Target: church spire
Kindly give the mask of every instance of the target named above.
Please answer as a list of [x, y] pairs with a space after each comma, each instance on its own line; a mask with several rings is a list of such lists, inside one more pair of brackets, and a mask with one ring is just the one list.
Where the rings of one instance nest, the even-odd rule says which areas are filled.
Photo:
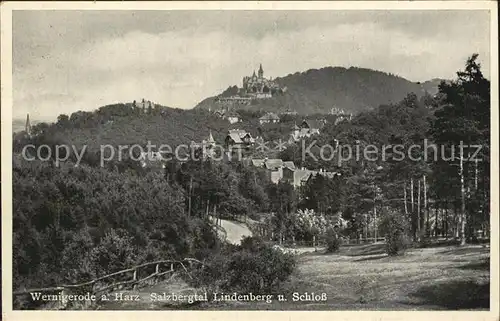
[[215, 143], [215, 141], [211, 132], [211, 129], [209, 132], [209, 136], [207, 141], [210, 143]]
[[258, 71], [258, 74], [259, 78], [262, 78], [264, 73], [262, 66], [262, 65], [261, 63]]
[[27, 136], [31, 136], [31, 126], [29, 117], [29, 113], [28, 112], [25, 126], [25, 132], [29, 135]]

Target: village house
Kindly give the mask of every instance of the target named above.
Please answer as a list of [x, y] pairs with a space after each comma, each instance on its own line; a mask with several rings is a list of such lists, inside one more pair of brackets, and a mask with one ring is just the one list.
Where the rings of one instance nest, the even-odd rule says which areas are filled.
[[279, 116], [274, 113], [266, 113], [265, 115], [259, 118], [259, 121], [262, 126], [262, 124], [273, 123], [278, 123], [280, 120]]
[[327, 178], [333, 178], [340, 175], [340, 173], [334, 172], [328, 172], [321, 169], [317, 171], [310, 170], [303, 167], [301, 168], [293, 168], [285, 167], [283, 170], [283, 181], [290, 183], [293, 187], [297, 189], [306, 184], [317, 175], [321, 175]]
[[225, 112], [223, 109], [218, 109], [220, 110], [216, 110], [214, 113], [214, 115], [220, 118], [224, 118]]
[[[219, 108], [215, 111], [212, 113], [216, 116], [220, 118], [228, 120], [231, 124], [233, 124], [241, 121], [241, 118], [239, 114], [235, 111], [227, 106], [226, 106]], [[208, 112], [212, 112], [210, 107]]]
[[296, 123], [292, 128], [292, 132], [291, 132], [289, 142], [295, 142], [305, 138], [311, 137], [311, 136], [320, 134], [320, 130], [324, 125], [324, 121], [312, 120], [304, 120], [298, 127]]
[[246, 130], [235, 129], [231, 129], [233, 130], [229, 130], [227, 135], [225, 139], [225, 146], [228, 148], [246, 148], [252, 145], [255, 141], [251, 134], [245, 131]]
[[289, 109], [287, 109], [279, 114], [281, 115], [285, 115], [294, 116], [298, 115], [298, 112], [294, 110], [292, 110], [288, 108]]
[[164, 161], [164, 156], [158, 151], [150, 151], [146, 152], [142, 152], [140, 155], [138, 160], [142, 167], [146, 167], [148, 166], [162, 164], [163, 159]]
[[345, 110], [341, 109], [342, 108], [332, 107], [329, 112], [330, 115], [342, 115], [346, 114]]
[[318, 175], [320, 175], [326, 178], [332, 179], [338, 176], [341, 176], [341, 173], [337, 172], [328, 172], [322, 169], [318, 170], [320, 171], [313, 171], [306, 181], [306, 183], [310, 180], [315, 178]]
[[336, 125], [341, 122], [345, 120], [350, 121], [352, 120], [352, 114], [341, 114], [336, 116], [338, 117], [335, 120], [334, 125]]
[[276, 184], [283, 179], [283, 171], [285, 168], [290, 169], [295, 169], [295, 164], [291, 161], [285, 161], [285, 162], [280, 159], [270, 159], [264, 158], [266, 159], [252, 159], [251, 163], [254, 167], [261, 168], [265, 169], [268, 176], [271, 181]]
[[288, 183], [292, 185], [296, 189], [304, 185], [312, 174], [313, 174], [313, 171], [306, 169], [302, 167], [303, 168], [285, 168], [283, 171], [283, 180]]
[[229, 111], [222, 117], [228, 120], [230, 124], [232, 124], [237, 123], [241, 121], [239, 114], [234, 111]]
[[337, 118], [335, 120], [334, 125], [336, 125], [342, 121], [345, 120], [349, 121], [351, 120], [353, 116], [352, 113], [346, 113], [345, 110], [339, 108], [333, 107], [328, 114], [337, 116]]
[[332, 172], [328, 172], [321, 169], [318, 171], [310, 170], [303, 167], [297, 169], [293, 161], [284, 161], [281, 159], [271, 159], [265, 158], [263, 159], [251, 159], [250, 165], [254, 167], [264, 169], [271, 181], [275, 184], [279, 183], [280, 181], [287, 182], [297, 189], [304, 185], [311, 179], [319, 175], [329, 178], [333, 178], [340, 175], [340, 173]]
[[303, 131], [309, 134], [310, 136], [320, 134], [320, 129], [324, 127], [325, 122], [322, 120], [303, 120], [303, 121], [300, 126], [301, 131]]

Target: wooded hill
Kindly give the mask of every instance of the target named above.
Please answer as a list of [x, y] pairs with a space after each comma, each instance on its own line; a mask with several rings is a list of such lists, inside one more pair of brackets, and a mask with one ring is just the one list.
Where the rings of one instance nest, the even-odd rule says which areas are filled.
[[[51, 145], [64, 144], [69, 146], [73, 145], [80, 150], [85, 144], [87, 152], [98, 152], [102, 146], [111, 145], [115, 147], [138, 144], [145, 147], [148, 142], [157, 146], [167, 144], [173, 148], [181, 144], [189, 144], [193, 141], [198, 143], [207, 138], [210, 132], [218, 144], [222, 144], [229, 129], [244, 129], [254, 137], [260, 136], [266, 141], [287, 140], [294, 124], [300, 124], [305, 117], [300, 115], [288, 115], [281, 117], [280, 123], [272, 124], [260, 124], [259, 119], [264, 113], [239, 110], [240, 122], [233, 124], [203, 109], [196, 109], [186, 110], [160, 106], [151, 110], [145, 110], [133, 109], [131, 104], [120, 103], [101, 107], [92, 112], [79, 111], [69, 115], [61, 114], [55, 123], [38, 123], [32, 127], [33, 138], [28, 142], [37, 145], [47, 144]], [[26, 137], [21, 132], [14, 135], [14, 152], [20, 152], [20, 148], [28, 143]], [[336, 116], [330, 115], [325, 119], [332, 124], [335, 120]], [[317, 114], [308, 116], [307, 119], [326, 118]]]
[[[287, 91], [282, 95], [278, 95], [273, 98], [255, 101], [249, 106], [238, 106], [237, 108], [253, 110], [278, 111], [284, 111], [288, 109], [294, 110], [301, 114], [328, 113], [332, 107], [343, 109], [347, 112], [356, 113], [375, 108], [383, 104], [396, 103], [404, 99], [407, 94], [414, 93], [420, 98], [427, 93], [432, 96], [437, 93], [441, 79], [434, 79], [421, 83], [416, 83], [395, 75], [364, 68], [351, 67], [347, 69], [342, 67], [326, 67], [319, 69], [313, 69], [303, 72], [299, 72], [275, 79], [282, 87], [286, 85]], [[209, 97], [198, 104], [195, 108], [206, 109], [210, 108], [214, 110], [220, 107], [215, 101], [215, 97]], [[225, 92], [221, 93], [222, 96], [227, 96], [238, 88], [231, 85]]]
[[114, 146], [139, 144], [146, 145], [149, 141], [155, 145], [167, 144], [174, 146], [181, 144], [188, 144], [192, 141], [199, 142], [207, 137], [211, 131], [216, 140], [221, 140], [230, 123], [202, 110], [185, 110], [166, 107], [159, 107], [150, 111], [143, 111], [136, 109], [132, 109], [131, 105], [121, 103], [102, 107], [92, 112], [79, 111], [69, 115], [60, 115], [54, 124], [40, 123], [34, 126], [32, 130], [33, 134], [41, 136], [46, 140], [80, 147], [87, 144], [87, 150], [95, 151], [99, 150], [99, 146], [109, 144]]

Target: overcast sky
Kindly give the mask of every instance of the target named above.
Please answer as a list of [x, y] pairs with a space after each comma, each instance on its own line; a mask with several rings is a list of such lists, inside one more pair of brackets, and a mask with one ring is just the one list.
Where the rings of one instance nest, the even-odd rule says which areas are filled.
[[327, 66], [364, 67], [393, 73], [413, 81], [423, 81], [435, 78], [454, 78], [457, 70], [462, 68], [467, 57], [474, 52], [479, 53], [485, 75], [489, 76], [489, 12], [483, 11], [198, 11], [14, 11], [13, 16], [13, 56], [14, 118], [24, 118], [28, 111], [34, 120], [54, 120], [61, 113], [69, 114], [78, 110], [93, 110], [103, 105], [145, 98], [171, 107], [192, 108], [202, 99], [219, 93], [230, 85], [241, 85], [242, 76], [250, 75], [262, 62], [266, 76], [278, 77], [299, 71]]

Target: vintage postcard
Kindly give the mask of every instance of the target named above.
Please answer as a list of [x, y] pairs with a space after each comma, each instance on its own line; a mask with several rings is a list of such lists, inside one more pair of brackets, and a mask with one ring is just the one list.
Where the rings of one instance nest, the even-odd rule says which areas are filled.
[[5, 320], [76, 319], [235, 319], [295, 320], [305, 318], [321, 320], [414, 320], [431, 317], [446, 320], [498, 320], [498, 58], [497, 5], [491, 1], [453, 2], [208, 2], [6, 2], [1, 5], [2, 69], [2, 316]]

